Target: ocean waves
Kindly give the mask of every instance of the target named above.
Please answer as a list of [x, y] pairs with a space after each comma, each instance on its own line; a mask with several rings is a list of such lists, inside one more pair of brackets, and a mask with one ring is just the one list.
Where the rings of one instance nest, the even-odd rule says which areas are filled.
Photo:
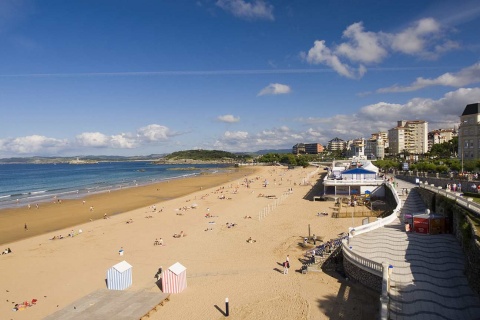
[[228, 166], [216, 165], [200, 165], [186, 174], [183, 169], [186, 165], [175, 165], [179, 170], [171, 170], [173, 165], [154, 165], [147, 162], [119, 162], [117, 163], [104, 163], [72, 166], [68, 164], [46, 165], [20, 164], [4, 165], [0, 166], [0, 209], [25, 206], [45, 202], [79, 198], [92, 194], [106, 192], [165, 181], [190, 177], [201, 174], [206, 171], [213, 174], [223, 170], [228, 170]]

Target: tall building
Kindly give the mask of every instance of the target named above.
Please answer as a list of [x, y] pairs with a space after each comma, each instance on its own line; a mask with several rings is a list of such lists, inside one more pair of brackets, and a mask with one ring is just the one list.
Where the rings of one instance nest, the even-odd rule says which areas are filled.
[[412, 154], [423, 154], [428, 152], [428, 122], [421, 120], [402, 120], [397, 122], [397, 127], [390, 129], [388, 133], [389, 146], [391, 154], [400, 154], [405, 151]]
[[366, 140], [365, 147], [365, 154], [367, 157], [367, 159], [384, 159], [385, 153], [385, 142], [381, 137], [377, 138], [374, 138], [372, 134], [372, 138]]
[[480, 158], [480, 103], [474, 103], [466, 106], [460, 118], [460, 125], [458, 131], [458, 152], [459, 158], [469, 160], [476, 159]]
[[337, 137], [328, 142], [328, 150], [332, 151], [339, 150], [344, 150], [346, 147], [346, 142], [343, 140]]

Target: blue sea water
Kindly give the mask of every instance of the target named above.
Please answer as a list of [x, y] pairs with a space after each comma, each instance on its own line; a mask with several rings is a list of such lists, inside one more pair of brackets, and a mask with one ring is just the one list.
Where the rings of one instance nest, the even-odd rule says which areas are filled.
[[[67, 199], [83, 197], [88, 194], [102, 192], [141, 185], [149, 184], [166, 180], [198, 175], [206, 170], [213, 172], [226, 170], [228, 166], [207, 164], [201, 165], [156, 165], [146, 161], [137, 161], [135, 162], [102, 162], [95, 164], [87, 164], [75, 165], [63, 163], [59, 164], [0, 164], [0, 208], [14, 207], [57, 199]], [[194, 170], [177, 170], [192, 168]]]

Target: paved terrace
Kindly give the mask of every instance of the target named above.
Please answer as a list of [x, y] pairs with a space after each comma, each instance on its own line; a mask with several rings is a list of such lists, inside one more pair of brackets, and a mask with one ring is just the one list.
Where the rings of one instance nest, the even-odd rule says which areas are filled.
[[[470, 288], [464, 273], [464, 254], [459, 244], [454, 236], [449, 234], [437, 235], [424, 235], [405, 232], [403, 223], [397, 218], [393, 223], [366, 233], [361, 234], [350, 239], [352, 250], [366, 258], [380, 263], [385, 262], [393, 266], [391, 281], [389, 312], [389, 319], [480, 319], [480, 299]], [[421, 212], [426, 209], [413, 184], [397, 180], [396, 190], [403, 203], [401, 217], [406, 213]], [[410, 190], [408, 195], [401, 192], [406, 189]]]

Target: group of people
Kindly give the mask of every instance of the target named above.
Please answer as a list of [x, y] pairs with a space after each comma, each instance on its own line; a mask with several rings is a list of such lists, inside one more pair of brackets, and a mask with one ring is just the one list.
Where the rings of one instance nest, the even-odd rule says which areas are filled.
[[458, 184], [452, 183], [454, 184], [447, 184], [446, 186], [446, 190], [452, 191], [455, 192], [461, 192], [462, 188], [461, 190], [462, 186], [460, 182]]
[[164, 245], [163, 240], [162, 238], [158, 239], [159, 238], [155, 239], [154, 244], [154, 245], [158, 245], [162, 246]]
[[179, 234], [175, 233], [174, 233], [173, 237], [175, 238], [179, 238], [187, 236], [186, 235], [182, 230]]
[[[80, 229], [79, 228], [78, 233], [74, 233], [76, 232], [74, 230], [70, 230], [72, 231], [68, 234], [68, 237], [73, 237], [82, 233], [83, 231], [84, 230]], [[65, 237], [62, 235], [57, 235], [59, 236], [54, 236], [48, 240], [50, 240], [64, 239]]]
[[2, 255], [3, 255], [7, 254], [12, 253], [11, 249], [9, 248], [5, 249], [2, 253]]
[[257, 241], [251, 238], [253, 237], [250, 237], [245, 241], [248, 243], [254, 243]]

